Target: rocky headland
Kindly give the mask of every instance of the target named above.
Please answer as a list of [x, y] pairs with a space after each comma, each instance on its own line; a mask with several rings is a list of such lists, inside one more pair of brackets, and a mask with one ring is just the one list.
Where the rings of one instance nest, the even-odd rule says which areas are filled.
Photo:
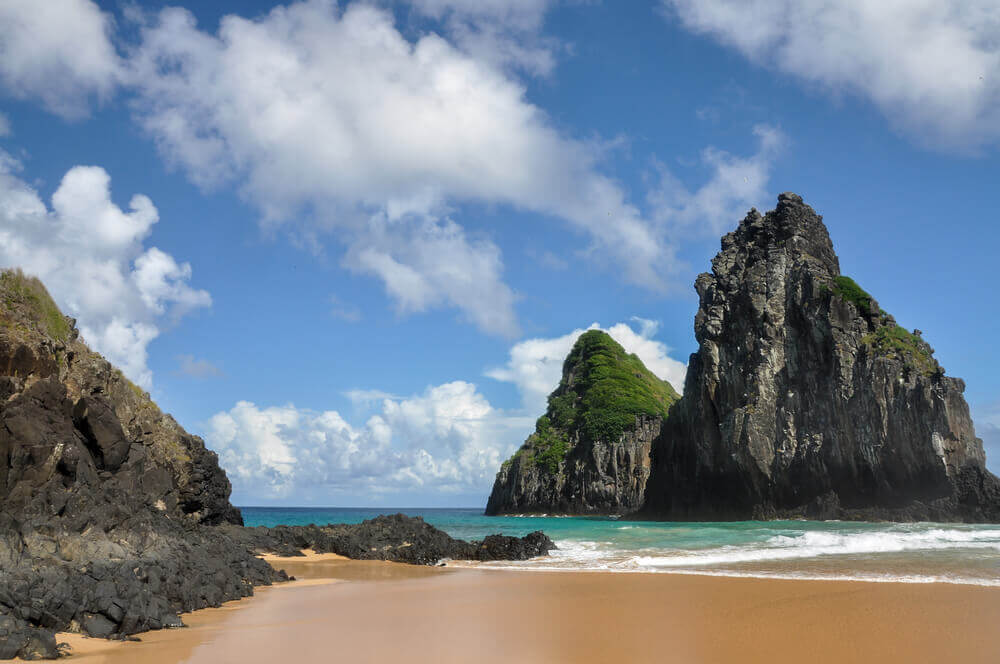
[[752, 209], [735, 231], [724, 236], [710, 273], [701, 274], [694, 285], [701, 299], [694, 326], [699, 348], [690, 358], [684, 392], [653, 448], [653, 465], [642, 512], [646, 516], [665, 519], [725, 520], [791, 518], [1000, 522], [1000, 481], [986, 469], [982, 441], [976, 437], [961, 379], [946, 376], [920, 331], [904, 329], [873, 297], [842, 272], [823, 219], [796, 194], [779, 195], [777, 208], [763, 215]]
[[634, 512], [642, 506], [650, 467], [650, 449], [661, 430], [670, 407], [679, 397], [673, 387], [650, 372], [636, 356], [628, 353], [604, 331], [590, 330], [580, 336], [564, 363], [561, 381], [549, 398], [547, 412], [536, 422], [536, 430], [498, 472], [486, 510], [487, 515], [552, 513], [573, 514], [621, 514]]
[[[634, 398], [631, 379], [619, 384], [617, 412], [632, 418], [627, 425], [598, 433], [581, 428], [581, 424], [604, 416], [603, 401], [583, 398], [590, 383], [579, 379], [589, 343], [583, 336], [567, 360], [562, 381], [550, 399], [549, 409], [528, 441], [499, 471], [486, 514], [531, 512], [558, 513], [632, 513], [643, 518], [671, 520], [732, 520], [791, 518], [1000, 522], [1000, 481], [986, 469], [982, 441], [975, 435], [961, 379], [946, 376], [920, 331], [904, 329], [860, 286], [842, 273], [823, 219], [796, 194], [779, 195], [777, 207], [763, 216], [754, 209], [723, 241], [709, 273], [701, 274], [694, 284], [701, 300], [694, 324], [699, 350], [690, 357], [683, 398], [662, 398], [655, 409], [645, 397]], [[565, 399], [574, 408], [569, 418], [559, 415]], [[637, 367], [633, 377], [648, 384], [650, 379]]]
[[264, 552], [297, 555], [303, 547], [358, 558], [432, 565], [442, 559], [524, 559], [547, 553], [554, 544], [540, 532], [521, 538], [491, 536], [480, 542], [462, 542], [418, 519], [397, 515], [349, 525], [264, 528], [244, 528], [240, 511], [229, 502], [231, 486], [214, 453], [155, 405], [149, 396], [80, 339], [73, 320], [62, 315], [40, 282], [13, 269], [0, 272], [0, 658], [55, 658], [60, 652], [54, 633], [65, 630], [105, 638], [125, 638], [144, 631], [182, 625], [179, 614], [251, 595], [254, 587], [288, 579], [258, 556]]

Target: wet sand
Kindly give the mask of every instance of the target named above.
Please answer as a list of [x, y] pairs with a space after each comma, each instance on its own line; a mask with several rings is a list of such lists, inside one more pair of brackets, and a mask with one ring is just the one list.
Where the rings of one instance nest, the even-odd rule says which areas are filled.
[[[1000, 589], [953, 585], [772, 580], [651, 574], [496, 571], [415, 567], [387, 563], [351, 561], [321, 556], [311, 559], [272, 559], [274, 564], [307, 581], [259, 590], [255, 598], [183, 616], [190, 628], [143, 634], [139, 643], [110, 643], [75, 636], [73, 662], [93, 664], [253, 663], [335, 661], [366, 662], [488, 663], [725, 662], [1000, 662]], [[331, 577], [342, 582], [316, 584]]]

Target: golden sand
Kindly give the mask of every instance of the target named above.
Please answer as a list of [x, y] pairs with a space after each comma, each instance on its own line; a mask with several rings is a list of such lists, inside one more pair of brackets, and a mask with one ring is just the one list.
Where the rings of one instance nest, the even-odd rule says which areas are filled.
[[[317, 557], [276, 559], [274, 564], [312, 582], [260, 589], [256, 597], [183, 616], [190, 628], [140, 634], [141, 642], [113, 643], [73, 636], [73, 661], [91, 664], [123, 664], [324, 662], [535, 663], [675, 662], [685, 664], [728, 662], [808, 663], [845, 662], [1000, 662], [1000, 589], [956, 585], [773, 580], [646, 574], [498, 571], [430, 568]], [[331, 578], [348, 582], [314, 585], [317, 580]]]

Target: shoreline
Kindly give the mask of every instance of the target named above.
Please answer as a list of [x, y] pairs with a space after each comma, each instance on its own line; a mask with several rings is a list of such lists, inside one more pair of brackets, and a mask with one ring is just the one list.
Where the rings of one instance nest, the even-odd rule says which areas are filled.
[[845, 575], [841, 576], [798, 574], [794, 573], [742, 572], [683, 569], [665, 569], [658, 571], [643, 569], [621, 569], [527, 566], [492, 564], [483, 564], [472, 561], [451, 561], [446, 564], [447, 569], [469, 569], [488, 572], [561, 573], [628, 575], [677, 576], [785, 581], [849, 583], [917, 585], [930, 586], [938, 584], [950, 586], [990, 588], [1000, 588], [1000, 581], [981, 579], [969, 579], [937, 577], [927, 575], [873, 576]]
[[187, 628], [139, 634], [139, 642], [109, 642], [77, 636], [72, 641], [80, 647], [67, 659], [86, 664], [167, 664], [173, 662], [305, 662], [333, 656], [351, 661], [376, 662], [404, 659], [411, 662], [580, 662], [750, 662], [929, 661], [993, 662], [1000, 654], [1000, 637], [993, 629], [1000, 619], [1000, 589], [942, 584], [839, 582], [740, 578], [679, 574], [502, 570], [514, 574], [492, 574], [495, 570], [461, 566], [425, 567], [375, 561], [356, 561], [316, 554], [302, 558], [268, 557], [301, 580], [260, 588], [254, 597], [182, 615]]

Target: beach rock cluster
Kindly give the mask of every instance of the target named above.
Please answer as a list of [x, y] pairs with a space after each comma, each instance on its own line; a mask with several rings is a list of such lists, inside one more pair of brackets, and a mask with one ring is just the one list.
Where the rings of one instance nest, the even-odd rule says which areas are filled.
[[321, 553], [333, 553], [360, 560], [380, 560], [425, 565], [432, 565], [446, 559], [487, 561], [492, 560], [522, 560], [545, 555], [556, 546], [542, 531], [535, 531], [523, 537], [489, 535], [482, 540], [469, 542], [452, 538], [446, 533], [424, 522], [422, 518], [396, 514], [375, 517], [358, 524], [334, 524], [323, 526], [287, 526], [247, 528], [243, 530], [249, 545], [253, 550], [288, 556], [299, 556], [304, 548]]
[[919, 331], [902, 329], [868, 292], [842, 273], [823, 219], [796, 194], [779, 195], [777, 208], [763, 216], [753, 209], [734, 232], [727, 234], [709, 272], [695, 280], [700, 302], [694, 325], [699, 348], [690, 359], [683, 397], [675, 406], [652, 450], [653, 464], [642, 512], [649, 517], [667, 519], [725, 520], [790, 518], [963, 521], [1000, 521], [1000, 481], [986, 470], [982, 441], [976, 437], [960, 379], [948, 377]]
[[623, 514], [633, 512], [642, 507], [650, 465], [650, 448], [659, 435], [670, 406], [679, 396], [669, 383], [654, 376], [635, 355], [630, 355], [604, 331], [590, 330], [580, 336], [564, 363], [560, 384], [549, 397], [547, 412], [536, 422], [536, 430], [498, 472], [486, 509], [486, 514]]
[[104, 638], [125, 638], [142, 631], [182, 625], [178, 614], [252, 595], [254, 587], [288, 579], [257, 556], [261, 550], [288, 549], [294, 533], [297, 542], [350, 556], [429, 564], [444, 558], [526, 557], [547, 552], [552, 542], [538, 533], [523, 539], [489, 538], [480, 543], [460, 543], [421, 521], [395, 517], [364, 524], [314, 529], [285, 529], [275, 535], [242, 527], [242, 515], [229, 501], [231, 486], [214, 453], [158, 409], [149, 396], [80, 339], [73, 320], [62, 316], [41, 283], [14, 270], [0, 271], [0, 658], [52, 658], [60, 654], [54, 632], [71, 631]]

